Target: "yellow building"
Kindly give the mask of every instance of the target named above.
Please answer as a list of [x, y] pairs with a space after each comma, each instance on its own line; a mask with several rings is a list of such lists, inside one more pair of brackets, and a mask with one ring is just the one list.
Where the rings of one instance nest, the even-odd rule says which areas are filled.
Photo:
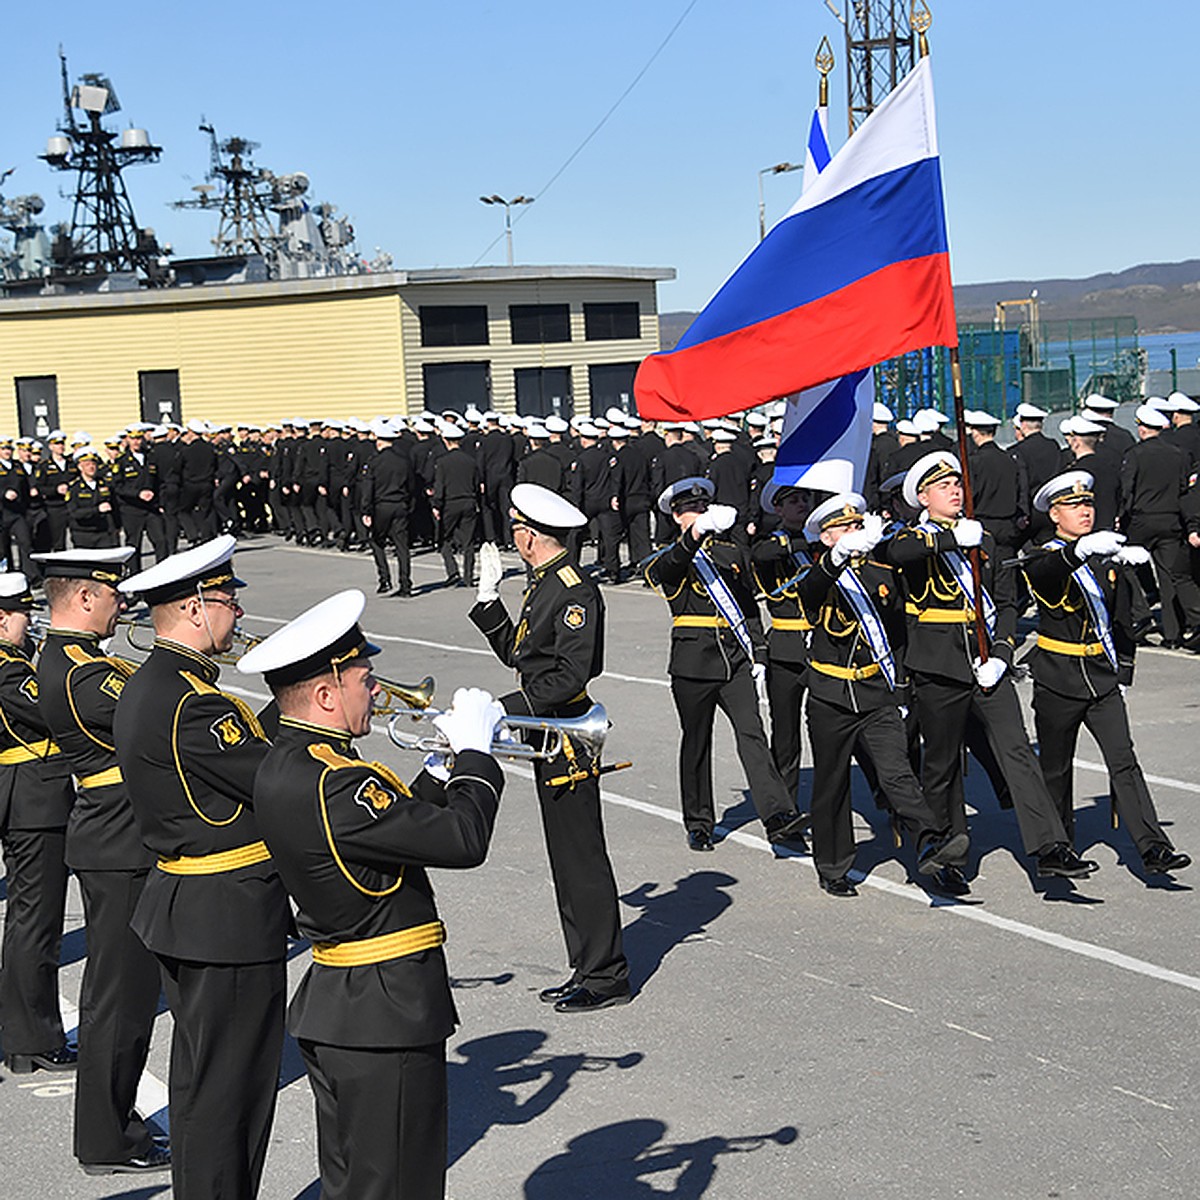
[[478, 407], [529, 414], [602, 412], [612, 404], [632, 410], [633, 373], [643, 357], [660, 349], [656, 283], [676, 276], [670, 268], [518, 267], [419, 270], [263, 283], [237, 283], [86, 294], [34, 295], [0, 300], [0, 373], [11, 380], [7, 413], [0, 416], [0, 431], [43, 436], [53, 427], [85, 428], [97, 439], [140, 419], [271, 423], [286, 417], [363, 417]]

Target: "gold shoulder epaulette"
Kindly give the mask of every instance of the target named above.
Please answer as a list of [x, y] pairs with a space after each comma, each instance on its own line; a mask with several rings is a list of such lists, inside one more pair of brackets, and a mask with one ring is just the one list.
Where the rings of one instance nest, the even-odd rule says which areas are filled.
[[182, 670], [179, 673], [188, 683], [196, 694], [201, 695], [221, 695], [220, 689], [202, 680], [190, 672]]
[[579, 575], [573, 566], [567, 564], [558, 569], [557, 574], [558, 577], [566, 587], [573, 587], [580, 584], [582, 581]]
[[86, 648], [76, 643], [64, 645], [64, 652], [71, 661], [77, 665], [82, 665], [92, 662], [102, 661], [103, 656], [89, 652]]
[[401, 780], [391, 768], [381, 762], [350, 758], [339, 753], [326, 743], [319, 743], [308, 746], [310, 756], [334, 770], [349, 768], [362, 768], [381, 777], [384, 781], [397, 790], [400, 795], [407, 797], [412, 795], [410, 788]]

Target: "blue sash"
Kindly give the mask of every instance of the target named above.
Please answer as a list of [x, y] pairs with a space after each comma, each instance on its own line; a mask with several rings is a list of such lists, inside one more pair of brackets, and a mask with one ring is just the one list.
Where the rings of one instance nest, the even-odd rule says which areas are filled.
[[[1113, 670], [1118, 671], [1118, 660], [1111, 627], [1111, 619], [1102, 589], [1085, 558], [1082, 565], [1072, 571], [1072, 577], [1079, 586], [1087, 602], [1092, 621], [1107, 658]], [[1061, 538], [1053, 538], [1042, 547], [1053, 550], [1063, 548], [1066, 544]]]
[[[940, 556], [954, 576], [968, 604], [974, 607], [974, 579], [969, 561], [963, 553], [956, 549], [940, 552]], [[994, 638], [996, 621], [996, 608], [986, 589], [980, 584], [980, 593], [985, 623], [989, 636]], [[919, 521], [916, 527], [926, 532], [937, 534], [944, 531], [942, 527], [931, 521]]]
[[699, 547], [694, 554], [694, 563], [701, 580], [718, 613], [723, 617], [733, 631], [747, 656], [753, 664], [754, 658], [753, 645], [746, 627], [746, 620], [737, 602], [706, 551]]
[[896, 674], [893, 654], [886, 631], [870, 597], [861, 581], [848, 564], [842, 569], [836, 584], [853, 608], [874, 657], [890, 689], [895, 690]]

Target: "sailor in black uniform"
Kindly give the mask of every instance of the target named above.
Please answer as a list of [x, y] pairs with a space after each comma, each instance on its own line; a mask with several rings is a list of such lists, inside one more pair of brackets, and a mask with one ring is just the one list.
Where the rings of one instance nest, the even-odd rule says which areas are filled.
[[[521, 557], [532, 570], [533, 579], [515, 624], [498, 595], [502, 572], [497, 547], [488, 543], [482, 552], [477, 602], [468, 615], [503, 663], [519, 672], [520, 688], [500, 699], [509, 714], [569, 718], [581, 716], [592, 706], [587, 684], [603, 671], [605, 609], [601, 594], [565, 548], [570, 531], [586, 524], [586, 517], [574, 505], [534, 484], [518, 484], [511, 492], [512, 537]], [[563, 984], [542, 990], [540, 998], [560, 1012], [588, 1011], [629, 1001], [628, 967], [623, 950], [616, 885], [607, 850], [601, 813], [598, 763], [568, 736], [555, 760], [535, 762], [534, 772], [555, 891], [572, 974]]]
[[133, 548], [131, 570], [140, 570], [142, 535], [148, 536], [157, 562], [168, 556], [165, 529], [162, 516], [157, 471], [153, 458], [145, 450], [146, 426], [139, 423], [130, 428], [128, 443], [113, 465], [112, 486], [119, 503], [120, 522], [124, 535], [125, 544]]
[[371, 546], [378, 578], [377, 593], [383, 594], [391, 591], [391, 574], [388, 566], [387, 553], [389, 542], [396, 553], [398, 586], [393, 595], [408, 598], [412, 593], [411, 564], [409, 540], [409, 519], [412, 507], [413, 475], [410, 453], [398, 440], [398, 430], [387, 421], [375, 425], [377, 453], [366, 462], [358, 482], [363, 521], [370, 533]]
[[1191, 864], [1188, 856], [1176, 851], [1161, 826], [1133, 746], [1123, 692], [1132, 682], [1135, 644], [1130, 631], [1130, 581], [1125, 569], [1149, 562], [1148, 550], [1124, 544], [1124, 536], [1109, 530], [1093, 531], [1092, 476], [1085, 470], [1071, 470], [1046, 482], [1033, 503], [1052, 520], [1056, 536], [1026, 555], [1023, 566], [1039, 610], [1037, 645], [1030, 659], [1034, 681], [1034, 707], [1041, 770], [1069, 835], [1074, 833], [1073, 762], [1080, 727], [1086, 725], [1099, 746], [1108, 769], [1114, 813], [1134, 840], [1148, 873], [1177, 871]]
[[1002, 555], [1010, 558], [1025, 538], [1025, 531], [1029, 523], [1029, 492], [1025, 461], [1002, 450], [995, 439], [1000, 420], [986, 411], [965, 410], [964, 417], [969, 440], [974, 446], [969, 459], [971, 484], [973, 493], [975, 517], [996, 542]]
[[812, 510], [804, 529], [810, 540], [826, 547], [816, 563], [803, 573], [797, 585], [800, 604], [812, 628], [809, 667], [808, 725], [813, 755], [814, 789], [810, 817], [814, 861], [821, 887], [835, 897], [855, 896], [857, 891], [848, 874], [854, 860], [850, 778], [851, 756], [858, 747], [869, 757], [877, 785], [898, 822], [916, 845], [918, 873], [928, 876], [964, 859], [970, 844], [965, 830], [948, 835], [926, 802], [908, 759], [907, 737], [900, 709], [905, 679], [900, 650], [904, 632], [903, 599], [892, 568], [869, 557], [884, 534], [882, 519], [866, 513], [865, 499], [857, 493], [839, 493]]
[[502, 709], [486, 692], [459, 690], [449, 711], [435, 720], [454, 760], [444, 783], [423, 771], [409, 788], [386, 764], [362, 760], [352, 742], [370, 733], [374, 682], [370, 660], [379, 648], [368, 643], [358, 623], [366, 601], [362, 591], [347, 591], [331, 597], [298, 617], [238, 660], [239, 672], [264, 675], [280, 708], [279, 732], [256, 777], [254, 812], [283, 883], [298, 905], [300, 931], [313, 942], [313, 960], [289, 1008], [289, 1027], [299, 1044], [316, 1102], [322, 1196], [332, 1200], [442, 1200], [445, 1184], [447, 1137], [446, 1040], [458, 1022], [441, 945], [446, 936], [425, 867], [464, 868], [481, 864], [486, 856], [503, 786], [503, 773], [489, 752]]
[[[903, 577], [908, 623], [905, 663], [912, 677], [924, 747], [922, 786], [939, 824], [954, 833], [967, 831], [962, 784], [962, 752], [968, 716], [973, 710], [984, 723], [1013, 799], [1026, 852], [1036, 857], [1039, 876], [1083, 877], [1098, 869], [1096, 863], [1080, 859], [1070, 847], [1064, 826], [1046, 787], [1026, 733], [1009, 669], [1013, 655], [1016, 613], [1011, 570], [1003, 564], [992, 539], [979, 522], [962, 517], [963, 492], [961, 468], [955, 455], [937, 450], [919, 460], [908, 470], [903, 487], [905, 501], [923, 511], [917, 522], [901, 529], [889, 542], [889, 559]], [[988, 659], [978, 654], [975, 630], [975, 593], [968, 553], [978, 546]], [[955, 895], [970, 891], [961, 871], [965, 855], [938, 874], [939, 885]]]
[[80, 880], [88, 948], [80, 1000], [79, 1060], [75, 1098], [74, 1151], [86, 1171], [95, 1174], [164, 1170], [171, 1156], [155, 1143], [135, 1107], [137, 1088], [146, 1061], [160, 990], [157, 963], [129, 926], [153, 859], [143, 844], [119, 764], [114, 731], [114, 713], [133, 665], [104, 655], [99, 642], [111, 636], [125, 604], [117, 587], [133, 548], [79, 549], [42, 555], [51, 623], [38, 662], [39, 710], [77, 778], [80, 790], [67, 827], [66, 862]]
[[[447, 448], [445, 453], [438, 457], [434, 466], [432, 497], [433, 514], [440, 530], [440, 548], [445, 566], [448, 586], [467, 586], [474, 577], [478, 518], [481, 487], [477, 463], [473, 454], [462, 448], [464, 432], [457, 426], [447, 424], [442, 427], [442, 437]], [[460, 574], [457, 556], [462, 553], [462, 569]]]
[[[1059, 473], [1062, 454], [1059, 444], [1043, 433], [1044, 420], [1050, 415], [1047, 411], [1029, 403], [1023, 402], [1017, 405], [1013, 422], [1017, 440], [1009, 449], [1010, 456], [1023, 462], [1029, 497], [1035, 495], [1048, 480]], [[1036, 546], [1045, 540], [1051, 529], [1045, 514], [1035, 511], [1029, 512], [1028, 537]]]
[[229, 651], [240, 610], [231, 560], [236, 539], [226, 534], [169, 558], [121, 584], [122, 592], [140, 595], [150, 607], [157, 637], [151, 654], [123, 688], [114, 727], [120, 765], [145, 844], [157, 857], [133, 916], [132, 928], [158, 960], [174, 1024], [169, 1085], [173, 1149], [172, 1186], [178, 1199], [257, 1195], [273, 1117], [283, 1034], [286, 941], [291, 919], [287, 898], [253, 815], [253, 779], [270, 745], [250, 707], [217, 687], [220, 669], [212, 655]]
[[0, 1019], [7, 1065], [15, 1074], [40, 1069], [55, 1071], [75, 1068], [76, 1050], [66, 1045], [58, 997], [59, 962], [66, 891], [65, 830], [75, 795], [70, 765], [51, 736], [38, 705], [38, 684], [31, 658], [32, 644], [28, 636], [33, 597], [23, 573], [0, 573], [0, 833], [6, 868], [6, 898], [0, 985]]
[[772, 843], [798, 839], [803, 822], [771, 756], [759, 713], [759, 701], [766, 698], [767, 650], [755, 597], [748, 550], [726, 536], [737, 516], [733, 507], [711, 505], [715, 485], [705, 477], [684, 478], [666, 488], [657, 501], [660, 511], [670, 514], [679, 532], [677, 539], [652, 557], [646, 567], [646, 578], [667, 602], [672, 615], [671, 650], [668, 670], [682, 733], [679, 762], [681, 803], [690, 848], [699, 851], [711, 850], [715, 819], [712, 776], [712, 724], [718, 705], [729, 717], [754, 806]]
[[90, 549], [116, 546], [118, 540], [115, 495], [111, 484], [100, 476], [101, 454], [94, 446], [86, 446], [76, 451], [74, 457], [79, 475], [69, 483], [66, 495], [68, 523], [72, 544], [75, 548]]

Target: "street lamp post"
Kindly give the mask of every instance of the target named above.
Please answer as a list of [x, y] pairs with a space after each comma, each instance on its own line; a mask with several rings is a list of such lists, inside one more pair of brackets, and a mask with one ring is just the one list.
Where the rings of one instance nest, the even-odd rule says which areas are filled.
[[502, 205], [505, 210], [505, 227], [507, 264], [510, 268], [514, 264], [511, 216], [511, 207], [518, 205], [526, 205], [534, 202], [534, 197], [530, 196], [519, 195], [510, 200], [505, 199], [498, 195], [494, 194], [490, 196], [480, 196], [479, 198], [482, 203], [489, 205]]
[[767, 175], [775, 175], [791, 172], [802, 169], [803, 164], [793, 164], [789, 162], [781, 162], [767, 168], [761, 169], [758, 173], [758, 205], [759, 227], [759, 241], [764, 240], [766, 231], [764, 190], [763, 185], [763, 178]]

